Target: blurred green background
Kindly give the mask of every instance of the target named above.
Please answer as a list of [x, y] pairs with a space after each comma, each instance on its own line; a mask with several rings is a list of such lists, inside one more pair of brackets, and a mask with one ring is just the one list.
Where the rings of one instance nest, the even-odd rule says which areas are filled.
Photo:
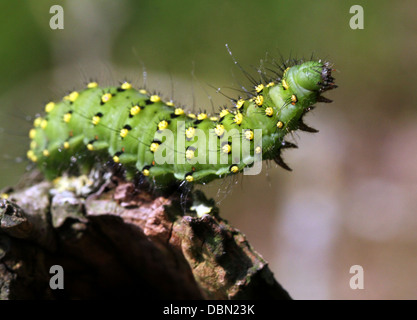
[[[28, 1], [0, 2], [0, 146], [2, 159], [0, 165], [0, 188], [15, 184], [24, 173], [27, 162], [23, 159], [29, 142], [27, 136], [33, 116], [42, 111], [46, 101], [56, 100], [92, 78], [109, 85], [127, 79], [139, 86], [144, 84], [144, 69], [147, 87], [195, 109], [211, 109], [212, 102], [216, 107], [229, 102], [210, 86], [221, 87], [229, 94], [227, 87], [238, 88], [243, 76], [226, 50], [225, 44], [229, 45], [235, 57], [248, 71], [267, 55], [275, 57], [308, 57], [312, 54], [333, 62], [337, 70], [334, 74], [339, 88], [325, 95], [335, 103], [321, 105], [308, 116], [307, 123], [320, 130], [319, 134], [296, 133], [292, 138], [300, 147], [285, 153], [285, 159], [295, 171], [290, 173], [267, 163], [261, 175], [217, 182], [203, 189], [218, 200], [222, 215], [245, 233], [252, 244], [268, 261], [278, 280], [296, 299], [417, 299], [417, 126], [417, 99], [416, 80], [417, 26], [415, 1], [279, 1], [202, 1], [114, 0]], [[365, 290], [353, 290], [349, 287], [350, 267], [358, 264], [365, 269]], [[352, 30], [349, 25], [351, 5], [362, 5], [365, 15], [364, 30]], [[64, 30], [51, 30], [49, 8], [57, 3], [64, 8]]]

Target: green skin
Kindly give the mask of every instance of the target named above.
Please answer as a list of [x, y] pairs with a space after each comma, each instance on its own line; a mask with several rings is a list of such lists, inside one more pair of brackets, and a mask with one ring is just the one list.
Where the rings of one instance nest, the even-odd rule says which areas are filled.
[[[253, 158], [256, 140], [249, 141], [251, 157], [235, 162], [232, 153], [227, 156], [227, 163], [220, 163], [222, 142], [229, 141], [233, 151], [235, 140], [229, 139], [219, 139], [213, 131], [217, 124], [222, 124], [227, 132], [235, 128], [241, 136], [245, 129], [262, 129], [262, 160], [273, 159], [279, 154], [286, 134], [297, 129], [305, 110], [316, 102], [323, 88], [323, 79], [322, 70], [327, 67], [322, 62], [311, 61], [290, 67], [283, 75], [289, 89], [283, 87], [282, 80], [269, 87], [265, 85], [262, 91], [253, 95], [263, 95], [263, 103], [260, 107], [251, 99], [246, 99], [243, 107], [239, 109], [243, 116], [242, 124], [234, 123], [236, 108], [219, 120], [215, 121], [209, 119], [199, 120], [191, 118], [186, 114], [173, 116], [175, 107], [168, 105], [162, 101], [152, 102], [149, 95], [143, 94], [132, 88], [125, 90], [116, 87], [84, 89], [73, 102], [63, 99], [44, 118], [48, 121], [46, 126], [36, 128], [31, 151], [36, 158], [36, 162], [47, 178], [52, 179], [67, 171], [69, 167], [74, 166], [82, 173], [88, 172], [95, 163], [107, 161], [117, 154], [118, 161], [126, 170], [126, 178], [131, 179], [145, 168], [149, 170], [149, 179], [160, 184], [176, 181], [187, 181], [186, 176], [192, 176], [193, 182], [203, 183], [234, 173], [230, 166], [238, 166], [238, 172], [242, 171]], [[185, 129], [192, 126], [204, 132], [207, 142], [203, 147], [210, 151], [205, 154], [206, 163], [193, 163], [185, 158], [185, 150], [179, 147], [177, 138], [181, 138], [185, 143], [185, 148], [197, 145], [195, 137], [188, 142], [185, 138]], [[149, 149], [154, 139], [161, 120], [168, 120], [168, 127], [158, 133], [165, 133], [168, 128], [173, 134], [174, 142], [160, 144], [156, 152], [175, 153], [175, 164], [152, 164], [156, 154]], [[132, 103], [139, 105], [142, 110], [136, 115], [129, 117]], [[214, 149], [208, 145], [210, 135], [216, 137], [218, 146]], [[109, 101], [101, 104], [101, 98], [105, 92], [113, 95]], [[217, 164], [209, 164], [209, 154], [216, 152]], [[92, 119], [97, 113], [101, 113], [100, 122], [94, 126]], [[128, 125], [129, 131], [123, 139], [119, 131]], [[264, 110], [271, 106], [274, 112], [272, 116], [267, 116]], [[70, 120], [66, 123], [63, 116], [72, 111]], [[294, 94], [298, 100], [292, 104], [291, 98]], [[90, 142], [95, 150], [90, 150], [86, 147]], [[202, 148], [197, 147], [195, 154], [196, 158]], [[276, 127], [279, 120], [283, 124], [281, 128]], [[184, 163], [177, 163], [181, 156]], [[46, 148], [49, 154], [43, 155]], [[64, 148], [65, 141], [68, 148]], [[180, 124], [185, 123], [185, 127]]]

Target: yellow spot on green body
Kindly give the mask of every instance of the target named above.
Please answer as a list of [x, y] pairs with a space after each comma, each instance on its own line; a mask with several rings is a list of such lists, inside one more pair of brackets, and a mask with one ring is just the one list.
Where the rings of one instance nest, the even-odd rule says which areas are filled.
[[106, 93], [102, 95], [101, 99], [102, 103], [106, 103], [107, 102], [112, 98], [112, 94], [110, 93]]
[[157, 95], [153, 95], [150, 97], [150, 101], [154, 103], [161, 101], [161, 98]]
[[128, 82], [123, 82], [121, 85], [121, 89], [126, 90], [131, 89], [132, 87], [132, 85]]
[[91, 82], [87, 84], [87, 88], [92, 89], [93, 88], [97, 88], [98, 87], [98, 83], [96, 82]]
[[267, 107], [265, 110], [265, 114], [270, 117], [272, 116], [274, 111], [272, 107]]
[[73, 102], [78, 98], [79, 94], [77, 91], [74, 91], [72, 92], [67, 96], [69, 101]]
[[48, 124], [48, 121], [45, 119], [43, 119], [40, 124], [40, 126], [43, 130], [44, 129], [47, 127]]
[[244, 133], [244, 135], [246, 139], [251, 141], [252, 139], [253, 141], [254, 136], [254, 132], [251, 130], [246, 130]]
[[262, 106], [264, 101], [264, 97], [261, 95], [259, 95], [255, 97], [254, 102], [257, 104], [255, 105]]
[[98, 124], [100, 121], [100, 117], [98, 116], [93, 116], [92, 121], [93, 125], [98, 125]]
[[224, 133], [225, 132], [225, 128], [224, 125], [220, 124], [217, 124], [214, 130], [217, 136], [221, 137]]
[[225, 144], [222, 148], [223, 153], [229, 154], [231, 151], [232, 150], [230, 145], [229, 144]]
[[151, 152], [154, 152], [152, 153], [156, 152], [159, 146], [159, 143], [155, 142], [153, 142], [152, 144], [151, 142], [150, 148]]
[[231, 112], [228, 111], [230, 110], [224, 109], [223, 109], [220, 113], [219, 115], [221, 119], [222, 118]]
[[54, 108], [55, 107], [55, 103], [53, 102], [48, 102], [50, 103], [46, 104], [45, 108], [45, 112], [47, 113], [51, 112]]
[[236, 104], [236, 108], [238, 109], [242, 108], [245, 102], [245, 100], [241, 99], [239, 99]]
[[63, 118], [63, 120], [66, 124], [67, 123], [71, 120], [72, 114], [70, 113], [66, 113]]
[[195, 129], [194, 127], [190, 127], [186, 129], [185, 134], [188, 139], [194, 138], [193, 137], [195, 133]]
[[175, 115], [180, 115], [184, 114], [184, 110], [181, 108], [176, 108], [174, 112]]
[[141, 110], [141, 109], [138, 105], [134, 105], [136, 106], [131, 107], [130, 111], [130, 115], [133, 116], [137, 115]]
[[169, 125], [167, 121], [165, 120], [163, 120], [159, 122], [158, 126], [158, 130], [165, 130], [168, 126]]
[[257, 93], [261, 92], [264, 88], [264, 85], [262, 84], [258, 84], [260, 85], [255, 86], [255, 89]]
[[31, 129], [29, 132], [29, 136], [32, 140], [33, 139], [36, 137], [36, 129]]
[[120, 131], [120, 135], [123, 139], [124, 138], [128, 135], [129, 130], [126, 128], [122, 128]]
[[240, 125], [242, 123], [243, 119], [243, 114], [241, 113], [237, 113], [234, 117], [233, 121], [238, 125]]
[[238, 166], [237, 165], [233, 165], [230, 167], [230, 171], [233, 173], [237, 173], [239, 170]]
[[187, 149], [186, 152], [186, 159], [189, 160], [193, 159], [195, 155], [195, 151], [192, 149]]

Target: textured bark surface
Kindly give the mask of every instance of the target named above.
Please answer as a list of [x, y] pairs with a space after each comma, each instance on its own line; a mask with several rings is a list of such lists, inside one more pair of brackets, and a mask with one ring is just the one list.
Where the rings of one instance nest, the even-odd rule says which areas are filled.
[[[207, 200], [201, 192], [190, 193], [186, 201], [179, 194], [173, 193], [169, 197], [137, 189], [132, 183], [108, 179], [95, 179], [93, 184], [88, 177], [65, 180], [54, 184], [46, 181], [30, 182], [31, 186], [12, 191], [0, 204], [0, 299], [89, 299], [93, 298], [192, 299], [291, 299], [287, 293], [274, 278], [265, 261], [250, 245], [243, 234], [220, 218], [213, 200]], [[49, 269], [54, 265], [61, 265], [64, 271], [64, 289], [51, 290], [49, 282], [52, 276]]]

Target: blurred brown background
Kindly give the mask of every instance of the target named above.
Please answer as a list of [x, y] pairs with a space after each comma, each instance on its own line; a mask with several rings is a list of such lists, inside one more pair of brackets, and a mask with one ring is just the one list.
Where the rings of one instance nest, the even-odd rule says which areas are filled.
[[[285, 160], [294, 169], [292, 173], [265, 163], [263, 173], [258, 176], [241, 176], [235, 181], [228, 179], [202, 188], [219, 201], [222, 216], [245, 233], [252, 244], [268, 261], [278, 279], [295, 299], [417, 299], [417, 293], [417, 98], [416, 81], [417, 25], [415, 1], [295, 1], [202, 1], [118, 0], [24, 1], [0, 2], [0, 187], [15, 184], [25, 171], [26, 161], [15, 161], [25, 155], [32, 116], [43, 110], [43, 104], [80, 87], [92, 77], [103, 84], [114, 84], [127, 78], [138, 86], [143, 85], [143, 65], [147, 73], [147, 86], [195, 109], [212, 110], [209, 95], [216, 107], [228, 102], [211, 87], [230, 87], [237, 88], [243, 77], [225, 49], [226, 42], [231, 47], [234, 57], [250, 71], [265, 55], [310, 57], [311, 53], [333, 62], [338, 71], [334, 75], [340, 88], [325, 95], [335, 102], [321, 105], [305, 119], [308, 124], [320, 130], [319, 134], [296, 133], [293, 138], [300, 148], [285, 152]], [[349, 27], [350, 7], [356, 4], [363, 5], [365, 16], [364, 30], [353, 30]], [[51, 30], [49, 8], [55, 4], [61, 4], [65, 13], [64, 30]], [[351, 265], [362, 265], [365, 275], [364, 290], [352, 290], [349, 285]]]

